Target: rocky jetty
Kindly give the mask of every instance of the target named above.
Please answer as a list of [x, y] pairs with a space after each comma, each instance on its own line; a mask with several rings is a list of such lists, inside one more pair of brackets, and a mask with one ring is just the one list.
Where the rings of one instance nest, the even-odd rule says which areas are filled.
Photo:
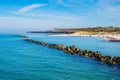
[[106, 56], [102, 55], [99, 51], [93, 52], [95, 51], [86, 50], [82, 50], [78, 48], [74, 45], [70, 46], [66, 46], [62, 44], [58, 45], [60, 44], [51, 44], [43, 42], [30, 39], [24, 39], [25, 41], [35, 43], [36, 44], [45, 46], [56, 49], [63, 51], [66, 53], [72, 54], [75, 55], [80, 55], [81, 56], [90, 58], [98, 61], [102, 63], [105, 63], [111, 65], [120, 64], [120, 56]]
[[18, 35], [13, 35], [15, 36], [23, 38], [28, 38], [28, 36]]

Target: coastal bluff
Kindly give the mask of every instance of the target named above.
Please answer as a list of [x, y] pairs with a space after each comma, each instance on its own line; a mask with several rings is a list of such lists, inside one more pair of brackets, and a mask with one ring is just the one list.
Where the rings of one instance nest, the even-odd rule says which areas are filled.
[[95, 27], [83, 28], [56, 28], [52, 30], [46, 31], [29, 31], [26, 33], [46, 33], [51, 36], [87, 36], [98, 37], [111, 41], [116, 42], [120, 42], [120, 27], [115, 27], [111, 26], [105, 27], [97, 26], [99, 27]]

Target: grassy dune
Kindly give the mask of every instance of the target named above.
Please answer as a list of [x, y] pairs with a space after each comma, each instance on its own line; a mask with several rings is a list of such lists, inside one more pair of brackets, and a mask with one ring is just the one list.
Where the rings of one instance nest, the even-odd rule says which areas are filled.
[[90, 35], [96, 35], [101, 34], [99, 35], [112, 34], [120, 34], [120, 28], [116, 27], [97, 27], [95, 28], [82, 28], [75, 31], [74, 33], [77, 34]]

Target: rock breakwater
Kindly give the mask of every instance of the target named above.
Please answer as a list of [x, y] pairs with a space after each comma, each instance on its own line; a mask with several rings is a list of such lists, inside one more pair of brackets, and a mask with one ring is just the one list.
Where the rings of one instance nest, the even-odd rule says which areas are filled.
[[13, 35], [15, 36], [23, 38], [28, 38], [28, 36], [18, 35]]
[[75, 55], [79, 55], [84, 57], [88, 57], [95, 60], [100, 61], [98, 62], [109, 64], [109, 65], [120, 64], [120, 57], [118, 56], [105, 56], [103, 55], [98, 51], [95, 52], [90, 50], [82, 50], [78, 48], [74, 45], [68, 46], [66, 46], [62, 44], [58, 45], [60, 44], [51, 44], [43, 42], [30, 39], [25, 39], [25, 41], [30, 42], [41, 45], [56, 49], [63, 51], [66, 53], [72, 54]]
[[67, 46], [66, 46], [62, 44], [50, 44], [45, 42], [33, 40], [32, 39], [28, 39], [28, 37], [26, 36], [18, 35], [14, 35], [22, 38], [26, 38], [23, 40], [29, 42], [44, 46], [51, 48], [57, 49], [65, 52], [66, 53], [75, 55], [79, 55], [85, 57], [86, 57], [99, 61], [101, 63], [105, 63], [111, 65], [120, 64], [120, 56], [106, 56], [101, 53], [98, 51], [95, 52], [90, 50], [83, 50], [79, 48], [78, 49], [75, 45]]

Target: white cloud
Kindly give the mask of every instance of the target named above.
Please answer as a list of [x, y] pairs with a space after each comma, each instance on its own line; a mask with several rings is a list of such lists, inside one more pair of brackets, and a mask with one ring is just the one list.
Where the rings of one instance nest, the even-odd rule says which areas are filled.
[[[118, 0], [99, 0], [98, 5], [97, 3], [98, 9], [97, 7], [96, 12], [99, 13], [97, 14], [101, 16], [101, 18], [104, 17], [102, 18], [109, 19], [118, 19], [120, 16], [119, 17], [120, 9], [120, 5], [116, 5], [117, 1]], [[120, 2], [120, 1], [119, 0], [119, 2]]]
[[22, 8], [19, 10], [18, 9], [18, 13], [25, 13], [30, 11], [36, 8], [41, 7], [47, 6], [47, 4], [31, 4], [33, 5], [26, 6]]
[[66, 16], [68, 17], [62, 16], [58, 17], [54, 15], [48, 15], [50, 14], [46, 15], [46, 19], [34, 19], [28, 18], [30, 19], [26, 18], [17, 17], [9, 16], [0, 16], [0, 23], [1, 21], [0, 26], [0, 33], [1, 31], [3, 32], [7, 32], [5, 31], [12, 32], [16, 32], [23, 31], [25, 32], [31, 30], [43, 30], [61, 27], [61, 28], [64, 27], [78, 27], [80, 23], [83, 24], [85, 24], [84, 21], [80, 20], [75, 17], [73, 17], [69, 16], [71, 17]]

